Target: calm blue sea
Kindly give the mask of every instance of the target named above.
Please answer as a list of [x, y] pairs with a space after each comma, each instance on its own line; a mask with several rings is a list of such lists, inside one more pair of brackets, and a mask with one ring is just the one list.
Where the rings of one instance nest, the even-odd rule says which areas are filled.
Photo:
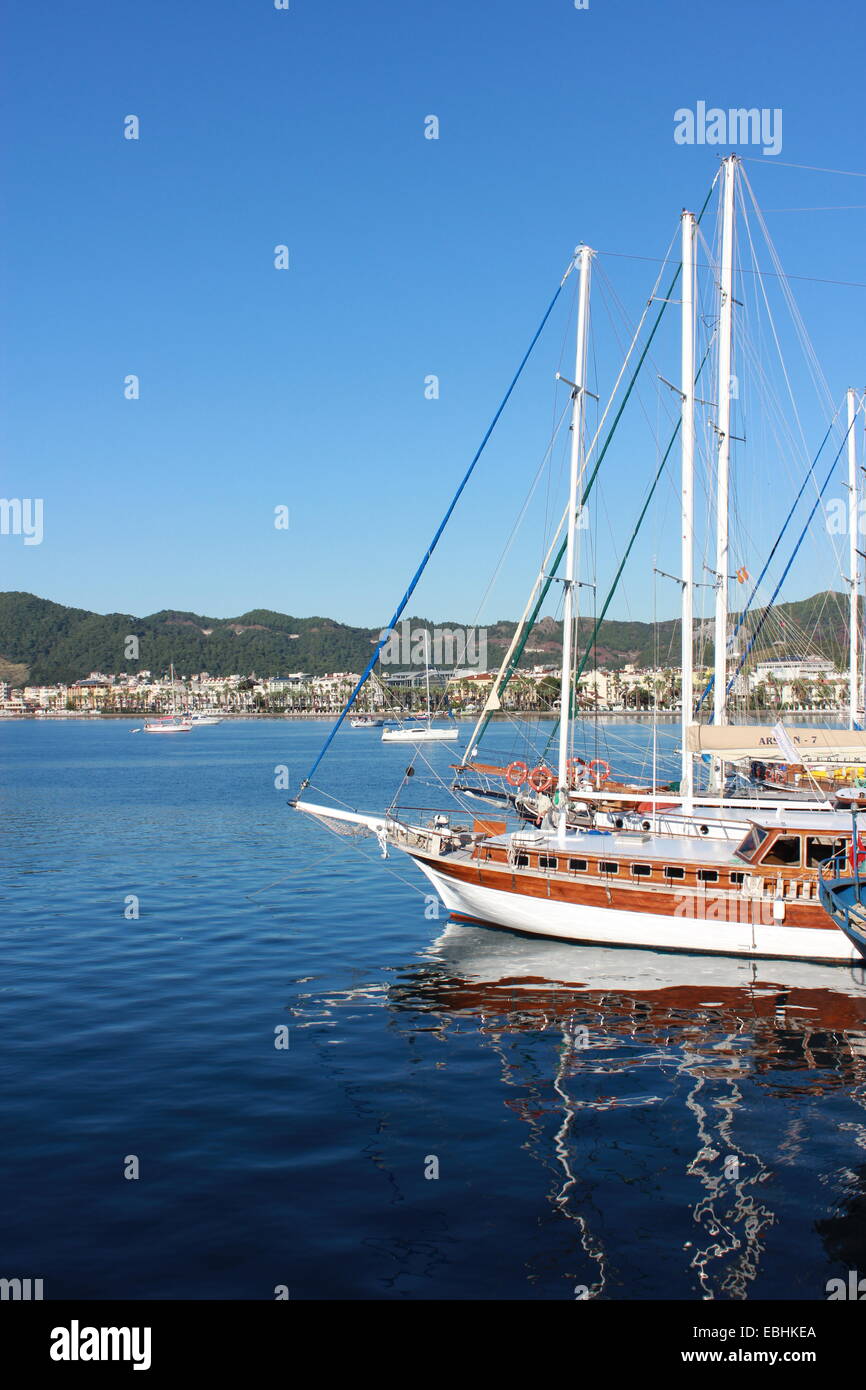
[[[824, 1298], [827, 1279], [866, 1268], [866, 985], [847, 970], [575, 948], [448, 922], [425, 896], [426, 884], [404, 860], [382, 862], [375, 842], [340, 839], [287, 809], [278, 769], [302, 777], [327, 725], [273, 720], [229, 723], [163, 739], [131, 734], [134, 721], [2, 723], [2, 909], [0, 979], [0, 1276], [43, 1278], [45, 1298], [270, 1298], [284, 1285], [293, 1299]], [[360, 729], [341, 736], [322, 782], [350, 804], [378, 810], [390, 799], [407, 753]], [[641, 764], [652, 730], [611, 720], [597, 751]], [[434, 805], [434, 778], [422, 765], [405, 800]], [[431, 763], [444, 770], [455, 750], [430, 748]], [[659, 734], [670, 756], [676, 731]]]

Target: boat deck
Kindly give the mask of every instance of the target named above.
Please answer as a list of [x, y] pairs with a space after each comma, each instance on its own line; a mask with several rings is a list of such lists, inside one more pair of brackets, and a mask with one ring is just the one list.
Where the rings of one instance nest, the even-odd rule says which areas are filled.
[[538, 831], [499, 835], [486, 840], [484, 844], [544, 853], [579, 856], [629, 856], [640, 859], [685, 862], [703, 866], [742, 868], [747, 862], [734, 855], [735, 845], [730, 841], [683, 836], [618, 832], [598, 832], [577, 830], [562, 836], [556, 832], [546, 833]]

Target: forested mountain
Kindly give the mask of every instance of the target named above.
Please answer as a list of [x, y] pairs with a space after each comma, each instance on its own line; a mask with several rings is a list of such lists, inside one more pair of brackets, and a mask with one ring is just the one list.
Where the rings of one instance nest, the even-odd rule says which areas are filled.
[[[335, 671], [360, 671], [368, 661], [379, 630], [351, 627], [325, 617], [297, 618], [262, 608], [228, 620], [169, 610], [143, 617], [118, 613], [103, 615], [59, 604], [22, 592], [0, 593], [0, 677], [15, 684], [69, 682], [86, 677], [92, 671], [133, 673], [146, 668], [158, 676], [173, 662], [179, 674], [244, 675], [275, 676], [301, 671], [314, 675]], [[807, 648], [842, 663], [847, 647], [847, 597], [827, 591], [797, 603], [777, 605], [755, 648], [754, 656], [797, 656]], [[679, 621], [669, 620], [658, 624], [607, 620], [600, 626], [593, 663], [613, 669], [625, 664], [679, 666]], [[561, 655], [562, 624], [549, 617], [539, 620], [529, 638], [521, 665], [554, 664]], [[487, 627], [487, 666], [498, 666], [516, 627], [513, 621], [500, 621]], [[712, 635], [705, 632], [695, 654], [699, 659], [712, 660]], [[129, 636], [138, 637], [139, 660], [127, 656]], [[584, 618], [580, 623], [582, 642], [588, 641], [594, 623]], [[410, 618], [410, 629], [434, 626], [424, 619]], [[752, 631], [761, 613], [750, 615], [748, 631]], [[455, 621], [438, 627], [457, 629], [463, 625]], [[424, 661], [416, 652], [415, 665]]]

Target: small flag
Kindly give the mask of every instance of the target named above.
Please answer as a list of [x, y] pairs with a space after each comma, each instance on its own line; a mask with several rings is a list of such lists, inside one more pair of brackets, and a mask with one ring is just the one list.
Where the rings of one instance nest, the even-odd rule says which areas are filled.
[[742, 584], [748, 581], [750, 577], [749, 573], [746, 568], [743, 566], [736, 571], [736, 577], [739, 583]]

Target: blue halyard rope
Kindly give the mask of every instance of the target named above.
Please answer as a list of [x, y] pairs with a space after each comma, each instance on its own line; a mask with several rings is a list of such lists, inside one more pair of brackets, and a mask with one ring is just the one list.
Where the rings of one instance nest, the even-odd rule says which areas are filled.
[[480, 458], [560, 295], [561, 291], [574, 262], [572, 261], [549, 305], [491, 422], [423, 558], [387, 627], [384, 631], [366, 668], [356, 685], [340, 715], [334, 725], [300, 789], [304, 790], [309, 784], [361, 690], [375, 667], [382, 649], [405, 609]]

